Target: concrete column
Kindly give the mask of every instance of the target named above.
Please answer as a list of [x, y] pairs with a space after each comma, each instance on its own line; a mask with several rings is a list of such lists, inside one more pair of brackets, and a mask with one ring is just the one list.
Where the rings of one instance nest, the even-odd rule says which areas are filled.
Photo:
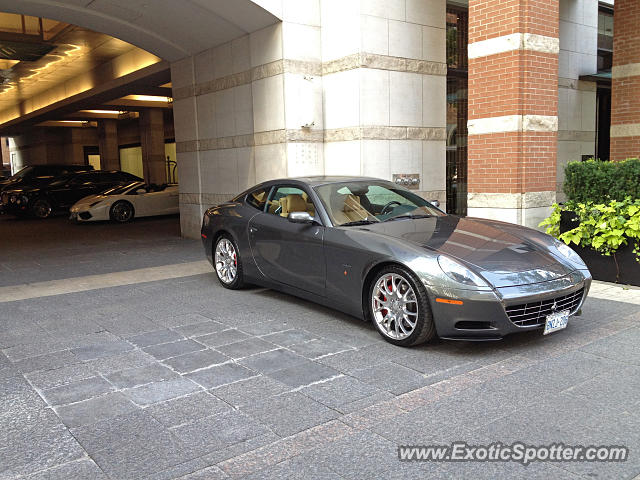
[[226, 201], [241, 191], [259, 182], [274, 178], [323, 173], [322, 65], [320, 59], [320, 0], [310, 0], [302, 2], [290, 2], [282, 22], [251, 33], [215, 48], [171, 64], [174, 105], [174, 121], [180, 180], [181, 227], [183, 236], [198, 237], [203, 211], [211, 206]]
[[0, 148], [1, 154], [0, 159], [1, 157], [0, 163], [1, 163], [9, 168], [10, 162], [10, 154], [9, 147], [8, 138], [4, 137], [0, 137]]
[[438, 199], [445, 209], [446, 193], [446, 0], [385, 1], [373, 0], [322, 0], [322, 56], [324, 105], [325, 109], [324, 161], [326, 174], [366, 175], [392, 180], [395, 175], [419, 175], [418, 193], [430, 199]]
[[98, 122], [98, 137], [101, 168], [105, 170], [119, 170], [120, 168], [119, 149], [117, 127], [117, 120], [111, 119], [104, 119], [99, 121]]
[[197, 55], [172, 63], [175, 130], [180, 174], [181, 227], [184, 236], [198, 237], [203, 211], [210, 206], [224, 201], [253, 184], [273, 178], [323, 174], [368, 175], [390, 179], [396, 174], [419, 174], [418, 193], [445, 202], [446, 70], [445, 0], [396, 0], [389, 2], [374, 0], [305, 0], [285, 2], [278, 14], [284, 21]]
[[614, 10], [614, 27], [612, 83], [611, 130], [610, 160], [616, 161], [640, 156], [640, 32], [638, 28], [640, 20], [640, 5], [637, 0], [616, 0]]
[[163, 111], [160, 109], [154, 109], [150, 108], [140, 112], [139, 121], [143, 163], [144, 179], [150, 183], [161, 184], [166, 182], [166, 167], [164, 143], [164, 132]]
[[558, 103], [559, 0], [470, 0], [469, 4], [468, 177], [468, 215], [502, 220], [534, 227], [547, 215], [556, 197], [556, 180]]

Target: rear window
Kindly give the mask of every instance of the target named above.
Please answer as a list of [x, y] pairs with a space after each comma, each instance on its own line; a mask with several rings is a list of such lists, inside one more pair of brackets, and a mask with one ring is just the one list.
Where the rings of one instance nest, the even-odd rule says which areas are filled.
[[268, 189], [264, 188], [260, 188], [253, 191], [247, 194], [246, 201], [248, 204], [259, 210], [263, 211], [267, 200], [268, 194]]

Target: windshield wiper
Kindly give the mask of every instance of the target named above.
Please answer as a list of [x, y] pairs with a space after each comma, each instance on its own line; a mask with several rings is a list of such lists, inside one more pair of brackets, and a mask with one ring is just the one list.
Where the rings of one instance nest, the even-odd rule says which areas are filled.
[[404, 215], [400, 215], [388, 218], [383, 221], [384, 222], [392, 221], [400, 219], [410, 219], [429, 218], [435, 216], [431, 214], [402, 214]]
[[375, 223], [380, 223], [380, 221], [378, 220], [372, 220], [362, 219], [364, 220], [360, 220], [348, 222], [340, 225], [338, 226], [350, 226], [367, 225]]

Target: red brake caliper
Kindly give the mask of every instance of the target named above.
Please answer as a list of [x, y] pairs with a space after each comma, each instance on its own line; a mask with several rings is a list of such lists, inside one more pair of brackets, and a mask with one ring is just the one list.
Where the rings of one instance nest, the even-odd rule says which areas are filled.
[[[389, 291], [393, 291], [393, 286], [392, 282], [386, 284], [389, 289]], [[388, 314], [388, 310], [386, 309], [382, 309], [381, 312], [382, 315], [385, 316]], [[385, 301], [387, 301], [387, 297], [383, 294], [382, 296], [382, 300]]]

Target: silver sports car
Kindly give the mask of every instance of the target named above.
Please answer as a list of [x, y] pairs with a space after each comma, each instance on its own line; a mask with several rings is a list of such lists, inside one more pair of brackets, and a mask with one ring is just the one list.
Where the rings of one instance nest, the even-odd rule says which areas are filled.
[[408, 346], [420, 344], [437, 335], [447, 339], [496, 340], [509, 333], [540, 329], [545, 334], [565, 328], [570, 316], [579, 312], [590, 287], [591, 275], [580, 257], [565, 244], [535, 230], [504, 222], [448, 215], [409, 190], [384, 180], [358, 177], [308, 177], [264, 182], [238, 195], [231, 201], [209, 209], [204, 216], [201, 235], [206, 254], [224, 288], [237, 289], [248, 283], [280, 290], [373, 322], [384, 339], [396, 345]]

